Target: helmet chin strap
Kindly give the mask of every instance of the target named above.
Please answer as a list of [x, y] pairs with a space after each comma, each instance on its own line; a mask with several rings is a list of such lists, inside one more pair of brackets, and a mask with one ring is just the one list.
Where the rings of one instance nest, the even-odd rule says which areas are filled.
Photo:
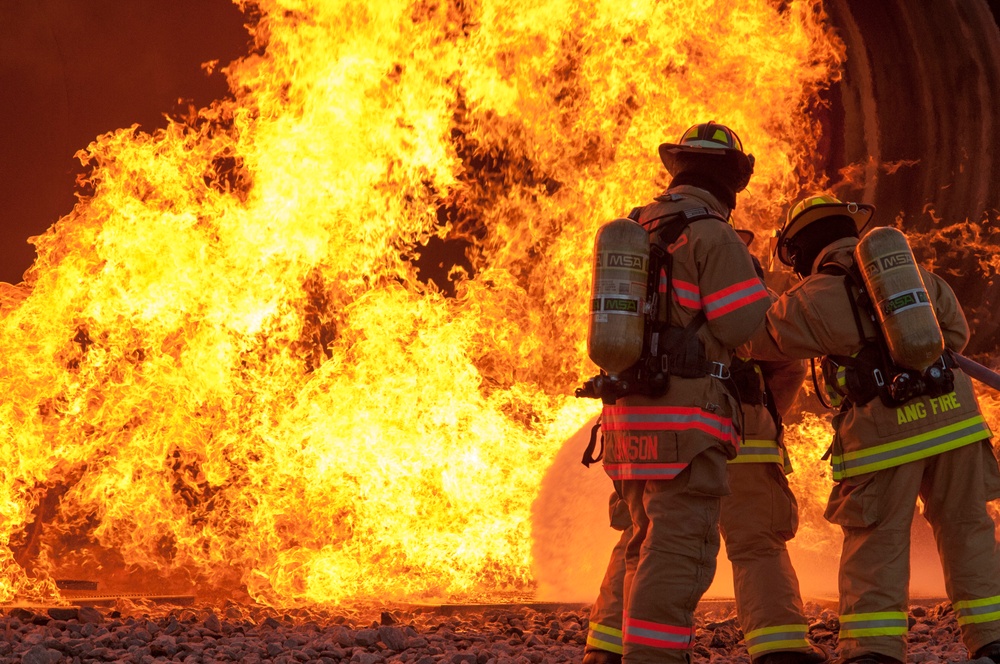
[[808, 276], [812, 265], [807, 266], [801, 265], [802, 249], [793, 243], [789, 242], [787, 244], [789, 257], [791, 262], [791, 266], [796, 273], [801, 277]]

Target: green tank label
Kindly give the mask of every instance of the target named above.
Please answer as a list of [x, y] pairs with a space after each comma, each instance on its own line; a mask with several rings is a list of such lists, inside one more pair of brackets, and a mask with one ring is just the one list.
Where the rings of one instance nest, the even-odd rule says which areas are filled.
[[647, 270], [645, 257], [641, 255], [608, 252], [596, 254], [596, 267], [600, 268], [602, 267], [633, 270], [643, 272]]
[[930, 306], [928, 295], [923, 289], [917, 289], [896, 294], [880, 302], [879, 306], [882, 312], [885, 317], [897, 314], [908, 309], [919, 306]]
[[607, 312], [631, 315], [638, 315], [640, 310], [640, 301], [633, 298], [614, 297], [613, 296], [592, 299], [591, 313], [602, 312]]

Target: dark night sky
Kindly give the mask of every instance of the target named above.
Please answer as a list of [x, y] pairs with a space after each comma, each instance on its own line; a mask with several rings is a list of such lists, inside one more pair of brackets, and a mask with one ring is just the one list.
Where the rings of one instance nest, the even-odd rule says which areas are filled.
[[36, 256], [26, 238], [40, 234], [74, 207], [75, 176], [83, 169], [73, 155], [102, 133], [137, 123], [147, 132], [166, 125], [163, 116], [180, 108], [178, 99], [191, 100], [199, 108], [227, 95], [226, 79], [221, 73], [205, 74], [200, 64], [217, 59], [222, 66], [247, 53], [250, 40], [240, 10], [229, 0], [0, 0], [0, 195], [0, 281], [18, 283]]

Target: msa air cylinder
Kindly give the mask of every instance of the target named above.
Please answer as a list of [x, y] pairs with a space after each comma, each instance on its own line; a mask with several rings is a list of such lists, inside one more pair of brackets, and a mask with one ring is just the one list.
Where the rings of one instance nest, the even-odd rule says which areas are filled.
[[635, 364], [639, 359], [643, 350], [644, 314], [647, 287], [650, 246], [648, 232], [636, 222], [626, 218], [619, 218], [605, 224], [598, 230], [595, 240], [590, 323], [588, 333], [588, 352], [590, 359], [610, 375], [615, 376]]
[[935, 362], [944, 351], [943, 335], [911, 249], [904, 234], [896, 228], [881, 227], [872, 230], [860, 241], [855, 250], [855, 260], [861, 268], [863, 280], [873, 303], [877, 319], [886, 339], [889, 352], [894, 362], [904, 368], [922, 371]]

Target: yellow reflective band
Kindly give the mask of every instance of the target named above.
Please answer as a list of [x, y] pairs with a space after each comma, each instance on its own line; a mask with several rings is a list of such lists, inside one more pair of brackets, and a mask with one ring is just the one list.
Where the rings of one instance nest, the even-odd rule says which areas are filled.
[[[977, 415], [965, 420], [918, 435], [850, 453], [832, 456], [833, 478], [838, 480], [900, 465], [911, 461], [936, 455], [983, 439], [989, 436], [989, 430], [982, 416]], [[929, 442], [933, 443], [937, 438], [940, 442], [922, 447], [906, 453], [905, 448]], [[964, 435], [957, 434], [972, 427], [977, 427]]]
[[688, 130], [682, 138], [682, 141], [691, 138], [696, 138], [698, 134], [699, 128], [696, 124]]
[[752, 655], [764, 652], [783, 650], [805, 649], [810, 647], [804, 636], [808, 633], [808, 626], [804, 624], [790, 624], [763, 628], [751, 631], [745, 635], [748, 652]]
[[620, 638], [624, 635], [622, 629], [617, 629], [593, 622], [589, 622], [589, 628], [591, 632], [596, 632], [613, 636]]
[[785, 460], [783, 451], [776, 440], [753, 440], [747, 439], [741, 445], [737, 457], [729, 460], [728, 463], [774, 463], [783, 464]]
[[808, 631], [808, 627], [804, 624], [789, 624], [763, 628], [751, 631], [745, 635], [745, 640], [750, 641], [762, 636], [773, 635], [771, 634], [790, 632], [799, 632], [805, 635]]
[[611, 642], [600, 640], [599, 638], [592, 636], [588, 636], [587, 645], [595, 649], [602, 650], [618, 654], [623, 654], [623, 646], [620, 642], [616, 644]]
[[964, 600], [953, 603], [953, 608], [957, 611], [968, 608], [974, 608], [986, 606], [994, 604], [1000, 604], [1000, 595], [991, 597], [974, 600]]
[[907, 614], [902, 612], [875, 612], [871, 613], [842, 615], [840, 619], [841, 625], [839, 639], [878, 636], [888, 636], [905, 635], [908, 630], [908, 621]]
[[958, 616], [958, 624], [964, 624], [990, 622], [1000, 619], [1000, 595], [991, 597], [973, 600], [965, 600], [953, 603], [953, 607]]
[[724, 144], [729, 145], [729, 138], [725, 131], [717, 129], [712, 136], [712, 140], [720, 142]]
[[587, 641], [587, 645], [593, 648], [615, 653], [622, 654], [623, 650], [622, 630], [614, 628], [590, 621]]
[[780, 650], [782, 651], [798, 649], [805, 649], [809, 648], [809, 644], [805, 638], [789, 640], [766, 642], [749, 646], [747, 648], [749, 654], [754, 655], [763, 652], [776, 651]]
[[964, 615], [958, 617], [957, 622], [961, 625], [973, 623], [977, 623], [990, 622], [1000, 620], [1000, 610], [987, 613], [964, 616]]
[[907, 627], [878, 627], [880, 628], [840, 629], [839, 636], [840, 639], [853, 638], [883, 636], [892, 636], [905, 635], [907, 632]]

